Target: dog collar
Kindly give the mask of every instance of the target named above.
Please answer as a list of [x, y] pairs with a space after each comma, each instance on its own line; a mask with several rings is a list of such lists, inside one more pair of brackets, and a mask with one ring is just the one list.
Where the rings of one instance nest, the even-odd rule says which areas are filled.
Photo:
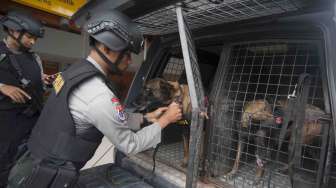
[[189, 124], [190, 123], [186, 120], [181, 120], [177, 121], [177, 124], [181, 126], [188, 126]]

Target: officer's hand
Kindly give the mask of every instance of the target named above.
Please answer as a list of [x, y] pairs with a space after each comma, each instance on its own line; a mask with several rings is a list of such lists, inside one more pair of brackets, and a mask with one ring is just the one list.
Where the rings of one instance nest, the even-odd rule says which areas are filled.
[[55, 79], [57, 76], [57, 74], [50, 75], [44, 74], [43, 73], [42, 79], [44, 83], [44, 84], [48, 85], [52, 84]]
[[167, 107], [163, 107], [159, 108], [152, 112], [148, 113], [144, 116], [147, 120], [147, 121], [152, 122], [157, 122], [159, 117], [169, 108]]
[[27, 93], [20, 88], [15, 86], [8, 85], [4, 85], [0, 87], [0, 92], [4, 95], [9, 97], [16, 103], [25, 103], [27, 100], [28, 98], [30, 101], [31, 97]]
[[178, 104], [174, 102], [168, 106], [168, 108], [160, 118], [159, 117], [158, 123], [160, 124], [161, 128], [164, 128], [171, 123], [173, 123], [181, 119], [182, 117], [182, 112], [179, 104]]

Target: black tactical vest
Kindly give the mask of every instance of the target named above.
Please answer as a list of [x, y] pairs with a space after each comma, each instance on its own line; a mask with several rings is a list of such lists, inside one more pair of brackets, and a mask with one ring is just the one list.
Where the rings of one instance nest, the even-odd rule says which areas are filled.
[[[34, 54], [29, 52], [19, 54], [15, 54], [10, 51], [7, 47], [5, 43], [1, 41], [0, 44], [0, 53], [1, 57], [0, 66], [0, 83], [16, 86], [22, 88], [16, 71], [9, 61], [11, 56], [16, 59], [16, 61], [20, 67], [23, 75], [26, 79], [30, 80], [34, 87], [35, 92], [37, 96], [41, 101], [44, 93], [43, 84], [41, 78], [41, 69], [38, 63]], [[23, 107], [27, 107], [31, 104], [28, 102], [24, 104], [13, 103], [9, 97], [1, 95], [0, 98], [0, 110], [4, 110]]]
[[[69, 69], [61, 74], [64, 81], [64, 84], [57, 94], [54, 89], [48, 99], [41, 114], [39, 119], [32, 132], [32, 134], [28, 144], [29, 149], [34, 157], [40, 159], [44, 159], [60, 161], [69, 161], [73, 162], [77, 169], [80, 169], [92, 156], [100, 143], [103, 136], [94, 126], [82, 134], [77, 132], [68, 106], [68, 101], [69, 95], [73, 90], [75, 88], [89, 79], [98, 76], [102, 77], [107, 83], [107, 86], [109, 86], [108, 82], [103, 74], [89, 62], [83, 60], [83, 62], [75, 64], [68, 68]], [[109, 87], [113, 92], [113, 88]]]

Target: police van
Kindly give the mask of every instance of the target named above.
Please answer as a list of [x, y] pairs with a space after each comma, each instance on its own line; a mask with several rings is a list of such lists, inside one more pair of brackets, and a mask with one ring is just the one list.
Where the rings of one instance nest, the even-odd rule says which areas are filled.
[[[134, 78], [125, 101], [126, 108], [134, 111], [134, 103], [147, 81], [158, 77], [170, 81], [188, 85], [191, 101], [192, 111], [187, 123], [169, 126], [162, 134], [162, 143], [154, 149], [132, 156], [125, 156], [118, 152], [114, 163], [86, 169], [81, 172], [80, 187], [124, 188], [129, 187], [231, 187], [235, 188], [248, 187], [265, 187], [330, 188], [336, 186], [336, 153], [335, 149], [336, 111], [336, 64], [336, 19], [335, 15], [336, 3], [332, 0], [175, 0], [169, 1], [159, 0], [123, 1], [91, 0], [72, 17], [79, 22], [85, 20], [90, 14], [105, 8], [115, 8], [130, 16], [139, 26], [146, 38], [144, 60]], [[183, 165], [186, 149], [183, 140], [186, 129], [188, 133], [188, 143], [187, 163]]]

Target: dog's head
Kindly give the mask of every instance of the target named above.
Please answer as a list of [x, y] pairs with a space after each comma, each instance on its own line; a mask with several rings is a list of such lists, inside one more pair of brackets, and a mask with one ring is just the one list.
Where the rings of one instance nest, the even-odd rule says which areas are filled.
[[158, 107], [165, 106], [169, 104], [173, 101], [176, 94], [176, 90], [174, 86], [172, 83], [160, 78], [155, 78], [146, 82], [140, 93], [133, 103], [134, 106], [140, 111], [142, 111], [146, 109], [154, 109]]

